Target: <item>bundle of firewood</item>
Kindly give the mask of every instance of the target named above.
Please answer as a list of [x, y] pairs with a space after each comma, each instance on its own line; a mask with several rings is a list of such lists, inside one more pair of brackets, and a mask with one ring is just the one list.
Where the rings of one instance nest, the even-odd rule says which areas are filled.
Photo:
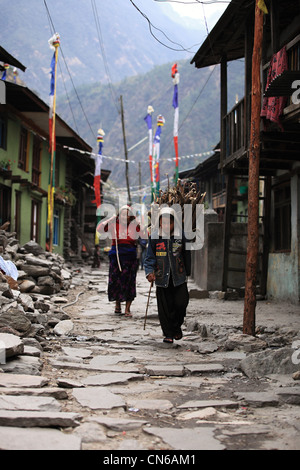
[[171, 188], [169, 187], [164, 191], [160, 190], [160, 194], [156, 201], [159, 206], [164, 205], [172, 206], [176, 204], [181, 206], [182, 214], [182, 220], [184, 220], [184, 206], [187, 204], [192, 204], [192, 230], [195, 230], [196, 226], [196, 206], [199, 204], [203, 204], [206, 194], [199, 191], [197, 191], [196, 183], [188, 181], [182, 182], [179, 178], [177, 184], [177, 185]]

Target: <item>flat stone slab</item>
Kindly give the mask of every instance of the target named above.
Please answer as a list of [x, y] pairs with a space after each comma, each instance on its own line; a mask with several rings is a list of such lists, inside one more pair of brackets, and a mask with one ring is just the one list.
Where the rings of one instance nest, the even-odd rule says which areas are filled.
[[181, 415], [178, 416], [178, 419], [183, 420], [189, 420], [193, 419], [204, 420], [212, 417], [216, 415], [217, 413], [216, 409], [212, 407], [206, 407], [208, 408], [198, 409], [195, 411], [190, 412], [186, 412]]
[[125, 401], [121, 397], [116, 395], [112, 393], [104, 387], [90, 387], [74, 389], [72, 393], [76, 400], [83, 406], [93, 409], [111, 409], [117, 407], [125, 407]]
[[160, 375], [169, 376], [183, 376], [184, 374], [184, 370], [183, 366], [175, 366], [177, 365], [171, 366], [158, 365], [155, 365], [151, 366], [147, 366], [145, 369], [145, 373], [151, 376], [162, 376]]
[[92, 355], [92, 350], [90, 349], [85, 348], [67, 347], [62, 347], [62, 350], [66, 355], [77, 358], [82, 358], [82, 359], [91, 357]]
[[155, 410], [164, 411], [173, 408], [173, 404], [168, 400], [158, 399], [143, 399], [139, 400], [136, 400], [128, 406], [130, 411], [130, 408], [138, 409]]
[[272, 392], [245, 392], [241, 393], [237, 392], [234, 395], [239, 399], [245, 402], [249, 405], [257, 407], [270, 406], [277, 406], [279, 403], [279, 398]]
[[74, 427], [79, 424], [78, 420], [82, 417], [78, 413], [58, 412], [50, 412], [28, 411], [20, 411], [0, 410], [0, 426], [28, 427]]
[[100, 416], [101, 417], [95, 417], [91, 418], [91, 421], [95, 421], [100, 424], [111, 430], [120, 432], [133, 430], [138, 429], [143, 426], [147, 424], [147, 421], [143, 420], [134, 420], [123, 418], [108, 418]]
[[134, 361], [134, 357], [130, 355], [123, 354], [122, 356], [112, 355], [100, 355], [96, 356], [90, 361], [89, 365], [94, 368], [110, 365], [116, 365], [120, 363], [127, 363], [132, 362]]
[[104, 373], [95, 375], [82, 379], [82, 383], [86, 385], [93, 385], [100, 386], [114, 384], [127, 384], [131, 380], [142, 380], [145, 378], [140, 374], [116, 372], [118, 373], [111, 372], [113, 373]]
[[209, 373], [220, 372], [224, 371], [224, 367], [222, 364], [214, 363], [209, 363], [207, 364], [192, 364], [184, 365], [184, 368], [191, 373]]
[[84, 387], [84, 385], [83, 383], [72, 379], [66, 378], [59, 378], [56, 380], [58, 387], [65, 388], [77, 388]]
[[45, 377], [41, 376], [36, 376], [24, 374], [16, 374], [0, 373], [0, 387], [24, 387], [22, 388], [42, 387], [48, 384], [49, 380]]
[[29, 396], [40, 397], [44, 396], [45, 397], [52, 397], [58, 400], [63, 400], [68, 398], [68, 393], [64, 389], [56, 387], [32, 388], [16, 388], [2, 387], [0, 390], [0, 395]]
[[300, 405], [300, 387], [298, 386], [293, 386], [289, 387], [284, 387], [276, 390], [276, 394], [279, 396], [280, 400], [284, 401], [284, 402], [289, 404]]
[[61, 407], [59, 403], [53, 398], [49, 397], [42, 397], [22, 396], [18, 396], [0, 395], [0, 410], [36, 411], [60, 411]]
[[81, 450], [81, 438], [71, 434], [67, 434], [55, 429], [51, 429], [31, 428], [27, 429], [14, 427], [0, 427], [0, 450]]
[[19, 356], [14, 359], [9, 360], [6, 364], [0, 366], [6, 372], [14, 374], [36, 375], [40, 375], [40, 372], [42, 368], [42, 362], [39, 358], [30, 356]]
[[206, 426], [204, 427], [200, 427], [184, 429], [164, 428], [154, 427], [146, 428], [148, 427], [143, 428], [146, 433], [154, 435], [161, 438], [166, 444], [170, 445], [173, 449], [180, 450], [225, 450], [225, 446], [220, 443], [214, 436], [215, 427]]
[[81, 363], [50, 360], [50, 364], [54, 367], [60, 369], [60, 368], [67, 369], [79, 370], [96, 371], [100, 372], [103, 371], [118, 372], [135, 373], [139, 373], [140, 367], [134, 364], [117, 364], [119, 365], [107, 364], [102, 366], [100, 365], [94, 365]]
[[238, 407], [240, 403], [228, 400], [197, 400], [193, 401], [190, 401], [176, 407], [181, 409], [188, 408], [198, 408], [217, 407], [222, 407], [231, 408]]

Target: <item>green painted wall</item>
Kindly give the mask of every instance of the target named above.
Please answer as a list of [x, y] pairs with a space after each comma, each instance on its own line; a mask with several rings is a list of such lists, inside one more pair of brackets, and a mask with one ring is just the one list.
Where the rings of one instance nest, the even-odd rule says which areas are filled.
[[[32, 201], [33, 199], [39, 203], [39, 224], [38, 241], [43, 248], [45, 247], [47, 230], [47, 207], [48, 203], [47, 198], [40, 193], [18, 183], [13, 184], [11, 180], [7, 180], [0, 176], [0, 184], [11, 188], [11, 225], [10, 230], [15, 230], [15, 220], [16, 192], [20, 192], [21, 196], [20, 223], [20, 244], [23, 245], [31, 239], [31, 223]], [[31, 182], [32, 180], [32, 156], [34, 137], [33, 132], [28, 129], [28, 159], [27, 172], [18, 167], [21, 123], [19, 119], [14, 116], [9, 116], [7, 124], [7, 149], [5, 150], [0, 148], [0, 162], [3, 160], [10, 160], [11, 171], [13, 175], [19, 175], [23, 178]], [[50, 158], [47, 141], [42, 140], [41, 163], [41, 173], [40, 186], [44, 191], [48, 191], [48, 186], [50, 170]], [[59, 210], [59, 232], [58, 245], [53, 245], [53, 252], [63, 254], [64, 218], [64, 206], [60, 204], [55, 203], [54, 209]], [[57, 151], [58, 177], [57, 186], [65, 186], [66, 166], [66, 157], [63, 152]]]

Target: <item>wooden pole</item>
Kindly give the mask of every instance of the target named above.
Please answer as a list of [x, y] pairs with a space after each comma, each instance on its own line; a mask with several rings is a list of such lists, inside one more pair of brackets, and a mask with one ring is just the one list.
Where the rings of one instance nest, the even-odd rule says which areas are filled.
[[54, 190], [55, 184], [54, 180], [55, 172], [54, 163], [55, 165], [55, 159], [56, 145], [54, 144], [55, 140], [55, 126], [56, 104], [56, 87], [57, 67], [58, 51], [59, 43], [54, 44], [55, 50], [55, 65], [54, 84], [53, 107], [52, 129], [51, 144], [51, 155], [50, 178], [50, 208], [49, 231], [49, 251], [52, 252], [53, 248], [53, 222], [54, 200]]
[[258, 223], [259, 209], [259, 175], [260, 153], [260, 123], [261, 101], [261, 88], [260, 69], [262, 53], [263, 27], [263, 11], [258, 7], [259, 0], [256, 0], [255, 15], [254, 40], [252, 63], [251, 124], [249, 152], [249, 171], [248, 194], [248, 231], [247, 254], [245, 281], [244, 318], [243, 327], [243, 333], [255, 336], [255, 319], [257, 270], [259, 239], [259, 227]]
[[122, 95], [120, 96], [121, 110], [122, 125], [123, 137], [124, 146], [125, 162], [125, 172], [127, 188], [128, 198], [128, 203], [131, 204], [131, 199], [129, 181], [129, 177], [128, 158], [128, 154], [126, 141], [125, 128], [124, 116], [123, 103]]
[[149, 290], [147, 303], [145, 315], [144, 322], [144, 330], [145, 330], [147, 318], [147, 314], [149, 305], [151, 290], [153, 285], [153, 281], [152, 280], [150, 286]]

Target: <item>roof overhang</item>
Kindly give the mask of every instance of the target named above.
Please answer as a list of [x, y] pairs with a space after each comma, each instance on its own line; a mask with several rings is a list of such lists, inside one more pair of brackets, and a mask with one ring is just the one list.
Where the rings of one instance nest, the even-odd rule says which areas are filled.
[[222, 57], [226, 56], [227, 60], [230, 61], [243, 58], [245, 54], [245, 25], [250, 15], [254, 10], [255, 4], [255, 0], [240, 0], [237, 2], [231, 2], [226, 9], [191, 61], [197, 68], [201, 68], [217, 64], [221, 62]]
[[[15, 109], [24, 119], [27, 123], [32, 125], [34, 129], [38, 129], [44, 138], [49, 139], [49, 106], [27, 87], [22, 86], [9, 82], [5, 82], [6, 92], [6, 104]], [[83, 151], [91, 152], [92, 148], [62, 119], [56, 114], [55, 129], [56, 140], [57, 144], [73, 147]]]
[[1, 61], [8, 64], [20, 69], [21, 70], [24, 72], [25, 72], [26, 68], [23, 64], [16, 59], [2, 47], [0, 45], [0, 61]]

